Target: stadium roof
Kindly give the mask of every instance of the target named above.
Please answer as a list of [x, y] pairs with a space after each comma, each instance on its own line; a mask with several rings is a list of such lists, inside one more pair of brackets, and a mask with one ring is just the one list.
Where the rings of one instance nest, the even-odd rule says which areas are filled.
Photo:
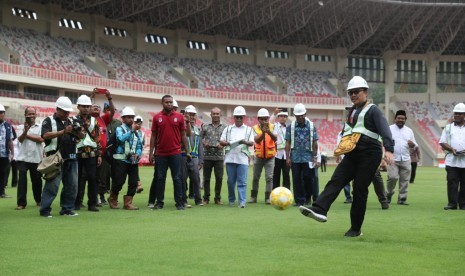
[[249, 40], [265, 40], [271, 43], [290, 45], [304, 45], [314, 48], [346, 48], [350, 54], [378, 56], [388, 50], [420, 54], [431, 52], [437, 52], [443, 55], [465, 55], [465, 1], [429, 0], [33, 0], [34, 2], [59, 4], [63, 9], [82, 13], [99, 14], [111, 19], [134, 22], [141, 21], [151, 26], [172, 29], [184, 28], [193, 33], [213, 35], [225, 35], [231, 38]]

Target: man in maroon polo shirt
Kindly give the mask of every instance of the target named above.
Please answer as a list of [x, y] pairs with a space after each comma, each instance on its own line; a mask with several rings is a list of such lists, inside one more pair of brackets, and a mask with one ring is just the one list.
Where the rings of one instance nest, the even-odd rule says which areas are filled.
[[[152, 133], [150, 143], [149, 160], [152, 164], [155, 160], [155, 176], [157, 179], [156, 183], [157, 199], [154, 209], [162, 209], [164, 204], [164, 196], [166, 177], [168, 166], [170, 169], [174, 187], [174, 197], [177, 210], [184, 210], [184, 205], [182, 197], [181, 162], [182, 160], [181, 143], [186, 152], [189, 152], [186, 137], [186, 125], [183, 115], [173, 110], [173, 98], [169, 95], [164, 95], [162, 99], [163, 110], [154, 115], [152, 123]], [[190, 154], [187, 154], [187, 158], [191, 158]]]

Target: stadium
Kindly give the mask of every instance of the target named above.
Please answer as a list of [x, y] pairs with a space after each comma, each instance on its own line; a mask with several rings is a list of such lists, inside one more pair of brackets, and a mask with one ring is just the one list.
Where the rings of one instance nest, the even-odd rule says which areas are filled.
[[[240, 104], [248, 111], [245, 123], [250, 126], [257, 123], [256, 113], [262, 106], [271, 112], [278, 107], [291, 111], [296, 103], [306, 104], [309, 117], [318, 129], [320, 150], [331, 156], [337, 145], [336, 138], [343, 125], [346, 107], [351, 105], [345, 87], [352, 76], [363, 76], [369, 83], [371, 100], [380, 107], [391, 125], [397, 109], [407, 110], [407, 125], [414, 131], [423, 155], [423, 167], [434, 167], [444, 160], [444, 153], [438, 143], [443, 128], [451, 119], [455, 104], [465, 101], [465, 2], [440, 0], [96, 0], [38, 0], [24, 1], [0, 0], [0, 103], [5, 106], [7, 119], [14, 125], [22, 124], [24, 107], [35, 106], [40, 121], [53, 113], [57, 97], [68, 96], [74, 104], [80, 95], [89, 93], [96, 87], [110, 89], [117, 109], [132, 107], [147, 123], [143, 129], [149, 138], [152, 116], [161, 110], [161, 96], [171, 94], [182, 108], [192, 103], [198, 110], [198, 124], [211, 121], [210, 110], [218, 106], [223, 112], [223, 123], [233, 123], [233, 109]], [[6, 275], [84, 274], [86, 268], [78, 267], [82, 255], [92, 258], [81, 262], [84, 266], [106, 266], [94, 274], [122, 273], [143, 275], [159, 271], [164, 275], [211, 274], [308, 274], [312, 271], [319, 275], [336, 274], [384, 275], [393, 273], [439, 275], [444, 266], [451, 268], [442, 275], [457, 275], [463, 270], [445, 257], [462, 259], [465, 240], [454, 236], [448, 241], [452, 254], [439, 244], [448, 238], [444, 224], [451, 224], [458, 229], [464, 227], [453, 218], [464, 219], [458, 214], [446, 219], [438, 212], [429, 217], [422, 212], [429, 209], [428, 202], [445, 199], [444, 183], [439, 193], [437, 181], [445, 182], [445, 172], [428, 168], [423, 198], [418, 205], [422, 211], [395, 214], [402, 217], [401, 226], [409, 229], [401, 235], [418, 234], [413, 241], [404, 240], [398, 245], [395, 238], [386, 243], [396, 249], [382, 249], [383, 238], [377, 237], [362, 249], [347, 242], [337, 246], [337, 235], [319, 243], [323, 233], [315, 234], [310, 242], [302, 240], [306, 232], [319, 231], [315, 225], [308, 229], [287, 211], [279, 219], [290, 227], [273, 225], [277, 232], [260, 220], [274, 221], [276, 214], [261, 206], [255, 217], [245, 218], [228, 209], [227, 216], [246, 224], [267, 228], [260, 236], [250, 232], [237, 244], [219, 243], [228, 249], [222, 252], [213, 244], [225, 232], [217, 232], [203, 241], [196, 240], [195, 235], [204, 237], [198, 222], [216, 229], [214, 216], [223, 216], [222, 211], [209, 211], [208, 215], [182, 216], [182, 222], [171, 219], [172, 213], [160, 215], [159, 222], [179, 225], [182, 229], [198, 228], [186, 233], [167, 226], [153, 229], [151, 214], [143, 216], [139, 230], [127, 226], [115, 231], [107, 226], [140, 223], [128, 214], [113, 214], [97, 223], [95, 218], [75, 223], [70, 227], [91, 227], [94, 222], [100, 239], [76, 248], [83, 254], [71, 250], [75, 243], [81, 243], [87, 233], [83, 230], [63, 241], [64, 251], [78, 263], [70, 264], [64, 255], [53, 254], [57, 261], [66, 263], [66, 269], [56, 263], [28, 258], [34, 267], [22, 269], [20, 260], [8, 259]], [[111, 252], [101, 248], [103, 254], [115, 255], [102, 258], [89, 247], [112, 242], [112, 238], [103, 234], [113, 232], [118, 238], [117, 246], [125, 246], [141, 255], [124, 257], [126, 252], [112, 247]], [[50, 242], [71, 226], [61, 222], [48, 226], [33, 220], [32, 229], [51, 230], [42, 236]], [[395, 230], [375, 229], [387, 236], [399, 229], [392, 225], [396, 216], [391, 214], [390, 220], [375, 217], [375, 221]], [[415, 246], [430, 239], [438, 243], [439, 257], [427, 263], [431, 253], [427, 245]], [[333, 246], [344, 253], [320, 267], [313, 267], [308, 258], [313, 255], [320, 263], [331, 258]], [[165, 242], [158, 240], [172, 231], [177, 235], [194, 235]], [[291, 249], [279, 251], [288, 244], [275, 235], [282, 233], [292, 239]], [[230, 224], [226, 236], [233, 243], [238, 225]], [[190, 245], [201, 247], [206, 243], [212, 251], [202, 251], [202, 257]], [[334, 216], [345, 222], [348, 213], [345, 209]], [[144, 168], [146, 184], [150, 183], [152, 169]], [[17, 214], [9, 214], [7, 225], [16, 224]], [[19, 231], [29, 225], [28, 220], [21, 218]], [[422, 235], [421, 225], [435, 230]], [[389, 251], [381, 257], [372, 256], [380, 250]], [[390, 262], [379, 258], [391, 258], [399, 263], [398, 267]], [[352, 250], [366, 259], [362, 261], [352, 255]], [[413, 255], [405, 260], [395, 252]], [[241, 246], [251, 243], [253, 250], [244, 250]], [[29, 250], [26, 239], [19, 250]], [[156, 252], [158, 244], [169, 253]], [[105, 98], [96, 98], [96, 103], [103, 105]], [[153, 248], [144, 248], [146, 242], [153, 242]], [[278, 246], [260, 246], [274, 241]], [[16, 246], [12, 238], [4, 244]], [[317, 251], [308, 251], [307, 246], [315, 246]], [[443, 232], [440, 238], [435, 239], [434, 233]], [[320, 188], [328, 176], [320, 178]], [[8, 254], [9, 247], [2, 247], [2, 252]], [[409, 266], [418, 261], [423, 267]], [[176, 261], [177, 251], [184, 258]], [[135, 235], [124, 236], [128, 229]], [[28, 219], [37, 216], [34, 209]], [[58, 252], [62, 246], [52, 246]], [[132, 263], [138, 266], [131, 272]]]

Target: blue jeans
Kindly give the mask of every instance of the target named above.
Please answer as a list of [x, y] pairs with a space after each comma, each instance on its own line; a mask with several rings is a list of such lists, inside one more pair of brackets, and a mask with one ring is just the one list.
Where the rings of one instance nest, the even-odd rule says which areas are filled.
[[47, 180], [45, 183], [44, 188], [42, 192], [40, 211], [41, 214], [51, 212], [51, 206], [58, 192], [60, 183], [62, 180], [63, 184], [63, 188], [61, 192], [60, 203], [63, 212], [74, 210], [75, 204], [75, 200], [77, 195], [78, 179], [78, 163], [76, 159], [69, 159], [64, 161], [60, 174], [52, 180]]
[[157, 177], [157, 205], [164, 205], [164, 196], [166, 179], [168, 167], [170, 168], [173, 181], [174, 189], [174, 197], [176, 206], [183, 206], [182, 194], [183, 195], [182, 189], [181, 168], [182, 156], [180, 153], [179, 155], [165, 156], [155, 156], [155, 174]]
[[245, 205], [246, 203], [247, 182], [248, 176], [248, 166], [240, 164], [232, 163], [226, 163], [227, 180], [228, 188], [228, 197], [230, 205], [234, 203], [236, 199], [235, 192], [236, 184], [237, 182], [237, 187], [239, 204]]

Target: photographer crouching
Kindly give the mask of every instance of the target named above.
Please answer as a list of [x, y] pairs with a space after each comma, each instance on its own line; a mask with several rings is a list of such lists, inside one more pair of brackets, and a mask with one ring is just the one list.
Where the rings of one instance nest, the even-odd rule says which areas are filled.
[[92, 105], [91, 99], [86, 95], [81, 95], [77, 101], [77, 106], [79, 110], [79, 114], [73, 118], [77, 129], [81, 128], [85, 135], [84, 139], [80, 140], [77, 146], [78, 174], [78, 191], [75, 203], [75, 210], [78, 210], [82, 207], [84, 207], [83, 202], [86, 180], [87, 180], [88, 184], [87, 192], [88, 196], [88, 210], [94, 212], [98, 212], [97, 204], [98, 204], [97, 166], [100, 166], [102, 161], [101, 155], [100, 136], [98, 120], [90, 115], [90, 108]]
[[122, 117], [123, 124], [116, 128], [116, 152], [113, 156], [112, 171], [112, 186], [110, 191], [109, 204], [111, 209], [118, 209], [118, 195], [126, 181], [126, 177], [128, 177], [128, 186], [127, 193], [124, 197], [124, 209], [129, 210], [138, 210], [139, 208], [132, 205], [133, 198], [136, 192], [139, 176], [138, 164], [142, 155], [143, 145], [143, 138], [140, 134], [140, 129], [142, 121], [134, 123], [135, 112], [130, 108], [126, 106], [122, 111], [121, 117]]
[[44, 150], [47, 156], [52, 155], [59, 151], [63, 160], [60, 170], [56, 175], [50, 176], [45, 175], [46, 180], [42, 194], [40, 209], [40, 216], [51, 218], [51, 206], [58, 193], [60, 182], [63, 181], [63, 188], [61, 192], [61, 198], [60, 202], [61, 208], [60, 215], [73, 216], [78, 215], [73, 212], [77, 192], [78, 180], [78, 166], [76, 156], [76, 144], [86, 136], [79, 127], [73, 128], [73, 122], [69, 117], [69, 113], [74, 111], [71, 100], [67, 97], [60, 97], [56, 102], [56, 113], [46, 118], [42, 124], [41, 135], [45, 142], [45, 146]]

